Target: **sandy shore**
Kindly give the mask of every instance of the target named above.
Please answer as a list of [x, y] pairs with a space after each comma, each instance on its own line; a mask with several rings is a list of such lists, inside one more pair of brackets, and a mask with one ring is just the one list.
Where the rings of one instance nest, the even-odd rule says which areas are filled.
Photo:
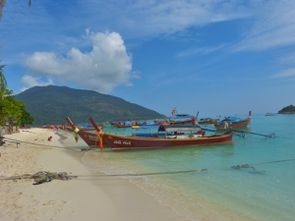
[[[32, 185], [32, 180], [8, 181], [0, 181], [0, 220], [8, 221], [13, 220], [102, 220], [110, 221], [115, 220], [137, 221], [140, 220], [186, 220], [179, 216], [168, 207], [161, 204], [151, 196], [140, 189], [125, 179], [117, 179], [107, 179], [96, 182], [92, 180], [82, 179], [75, 179], [67, 181], [54, 180], [51, 182], [40, 185]], [[84, 153], [80, 151], [75, 151], [65, 150], [61, 148], [48, 148], [42, 145], [22, 144], [17, 148], [15, 143], [8, 143], [0, 147], [0, 177], [4, 177], [29, 173], [31, 174], [39, 171], [66, 172], [86, 175], [90, 174], [89, 169], [78, 160]], [[81, 145], [75, 143], [71, 137], [63, 136], [51, 130], [34, 128], [23, 130], [19, 133], [7, 136], [6, 137], [25, 141], [62, 147], [63, 146]], [[50, 142], [46, 139], [52, 135], [52, 139]]]

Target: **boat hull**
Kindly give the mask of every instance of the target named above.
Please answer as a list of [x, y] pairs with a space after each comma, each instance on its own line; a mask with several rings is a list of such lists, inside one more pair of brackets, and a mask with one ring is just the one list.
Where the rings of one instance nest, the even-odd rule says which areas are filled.
[[235, 129], [243, 129], [248, 127], [250, 123], [251, 119], [249, 118], [236, 122], [224, 121], [223, 121], [216, 124], [215, 125], [216, 129], [220, 130]]
[[[110, 134], [103, 134], [102, 138], [104, 147], [109, 147], [114, 150], [140, 149], [147, 149], [154, 148], [152, 149], [161, 148], [165, 148], [181, 146], [181, 147], [197, 145], [220, 144], [228, 143], [232, 142], [232, 134], [228, 134], [213, 136], [206, 136], [194, 138], [189, 138], [177, 139], [176, 137], [164, 138], [145, 137], [125, 136]], [[98, 147], [99, 141], [97, 134], [91, 133], [82, 130], [78, 133], [84, 141], [91, 147]]]

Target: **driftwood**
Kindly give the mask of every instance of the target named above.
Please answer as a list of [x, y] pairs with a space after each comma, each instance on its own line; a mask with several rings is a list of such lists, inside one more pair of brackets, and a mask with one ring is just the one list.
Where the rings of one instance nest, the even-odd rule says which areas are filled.
[[69, 180], [73, 178], [77, 178], [77, 176], [70, 175], [66, 172], [61, 172], [57, 173], [44, 171], [41, 171], [34, 174], [26, 174], [14, 176], [3, 178], [6, 180], [15, 180], [13, 181], [24, 179], [33, 179], [34, 181], [33, 185], [38, 185], [47, 182], [49, 182], [55, 179], [56, 180]]

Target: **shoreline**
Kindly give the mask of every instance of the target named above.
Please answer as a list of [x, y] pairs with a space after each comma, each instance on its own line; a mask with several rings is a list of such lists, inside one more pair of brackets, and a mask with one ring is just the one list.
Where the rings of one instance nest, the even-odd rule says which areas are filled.
[[[0, 200], [0, 219], [5, 221], [16, 220], [83, 220], [95, 220], [99, 219], [112, 221], [119, 220], [176, 220], [184, 220], [174, 213], [170, 208], [160, 204], [153, 197], [142, 191], [127, 180], [121, 178], [112, 180], [103, 180], [97, 181], [82, 179], [75, 179], [67, 181], [54, 180], [50, 182], [39, 185], [32, 185], [32, 180], [6, 181], [1, 181], [0, 186], [1, 199]], [[42, 170], [54, 172], [68, 172], [74, 175], [79, 174], [90, 175], [91, 171], [83, 163], [71, 156], [74, 152], [72, 151], [44, 148], [40, 146], [36, 148], [28, 144], [20, 144], [18, 149], [15, 144], [7, 143], [0, 148], [0, 176], [4, 177], [9, 176], [27, 173], [31, 174]], [[64, 146], [67, 142], [68, 146], [77, 145], [65, 137], [62, 143], [60, 136], [53, 131], [46, 129], [33, 128], [24, 130], [19, 133], [6, 136], [6, 137], [43, 144], [47, 144], [59, 146]], [[83, 156], [84, 152], [80, 151], [74, 154]], [[50, 136], [53, 137], [51, 143], [46, 139]]]

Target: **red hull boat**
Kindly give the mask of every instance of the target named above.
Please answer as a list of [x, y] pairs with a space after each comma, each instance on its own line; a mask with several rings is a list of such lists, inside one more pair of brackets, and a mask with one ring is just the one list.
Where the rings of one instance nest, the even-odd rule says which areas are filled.
[[252, 114], [252, 113], [253, 112], [249, 111], [248, 118], [244, 119], [235, 120], [231, 120], [231, 118], [226, 118], [223, 120], [219, 122], [215, 123], [215, 125], [216, 129], [220, 130], [235, 129], [240, 129], [247, 128], [251, 122]]
[[178, 146], [188, 146], [197, 145], [220, 144], [228, 143], [232, 142], [232, 134], [217, 135], [209, 136], [188, 137], [184, 138], [178, 138], [178, 136], [162, 137], [149, 137], [127, 136], [110, 134], [102, 133], [101, 129], [98, 128], [92, 119], [90, 120], [94, 127], [98, 131], [98, 135], [90, 131], [82, 130], [84, 129], [79, 130], [71, 120], [72, 119], [68, 118], [67, 119], [73, 130], [77, 132], [84, 141], [91, 147], [100, 147], [101, 149], [104, 147], [109, 147], [113, 150], [141, 149], [162, 148], [166, 148]]

